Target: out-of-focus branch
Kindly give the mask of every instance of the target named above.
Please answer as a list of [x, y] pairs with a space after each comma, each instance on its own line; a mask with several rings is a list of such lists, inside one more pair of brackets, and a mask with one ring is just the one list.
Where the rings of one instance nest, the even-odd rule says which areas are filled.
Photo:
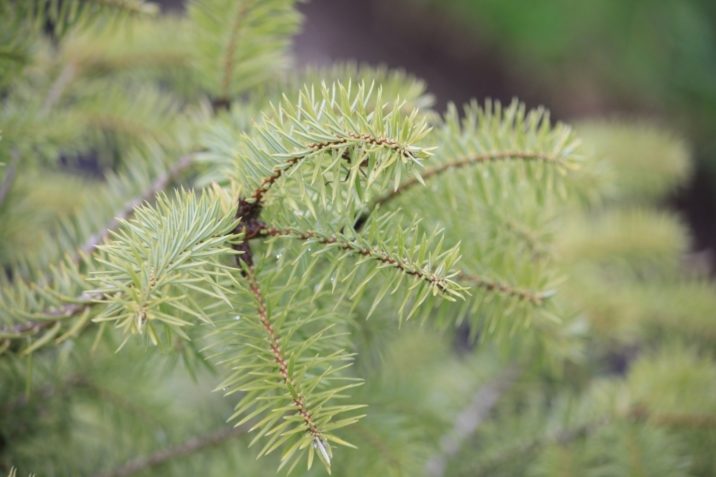
[[520, 374], [518, 368], [511, 366], [490, 382], [478, 389], [469, 405], [458, 414], [452, 428], [441, 438], [439, 451], [428, 460], [426, 467], [426, 475], [433, 477], [442, 477], [445, 472], [445, 468], [449, 459], [459, 451], [462, 445], [480, 426], [488, 417], [503, 395], [511, 386]]

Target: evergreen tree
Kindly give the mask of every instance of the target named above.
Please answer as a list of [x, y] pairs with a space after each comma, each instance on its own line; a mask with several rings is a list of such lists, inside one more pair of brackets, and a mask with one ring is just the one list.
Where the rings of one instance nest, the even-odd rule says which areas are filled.
[[591, 475], [708, 476], [716, 472], [716, 366], [714, 359], [716, 294], [679, 218], [656, 207], [689, 174], [688, 149], [678, 138], [654, 126], [623, 123], [554, 124], [545, 110], [487, 101], [436, 112], [422, 82], [402, 72], [347, 64], [323, 69], [301, 69], [292, 64], [287, 50], [301, 20], [291, 0], [191, 0], [183, 17], [159, 16], [155, 6], [141, 0], [0, 0], [0, 132], [0, 263], [0, 469], [10, 475], [276, 475], [277, 469], [297, 475]]

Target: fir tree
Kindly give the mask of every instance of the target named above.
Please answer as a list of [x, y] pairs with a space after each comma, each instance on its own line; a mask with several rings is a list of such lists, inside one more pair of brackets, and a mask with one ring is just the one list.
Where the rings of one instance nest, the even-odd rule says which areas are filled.
[[291, 64], [288, 48], [301, 20], [291, 0], [192, 0], [183, 17], [158, 16], [157, 7], [141, 0], [0, 0], [1, 174], [0, 215], [0, 468], [11, 475], [273, 475], [281, 473], [352, 476], [381, 475], [712, 475], [716, 469], [716, 391], [714, 287], [689, 251], [689, 238], [678, 218], [655, 205], [689, 175], [688, 151], [678, 138], [654, 126], [619, 123], [554, 124], [545, 109], [487, 101], [436, 112], [422, 82], [402, 72], [347, 64], [324, 69], [301, 69]]

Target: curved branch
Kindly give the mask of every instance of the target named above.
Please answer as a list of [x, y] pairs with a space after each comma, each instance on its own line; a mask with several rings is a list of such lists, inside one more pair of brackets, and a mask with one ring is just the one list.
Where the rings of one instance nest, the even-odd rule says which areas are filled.
[[[263, 178], [258, 186], [250, 195], [250, 200], [240, 196], [237, 208], [236, 217], [240, 222], [236, 229], [237, 233], [244, 232], [244, 241], [235, 247], [243, 252], [241, 260], [252, 266], [252, 257], [247, 244], [248, 240], [256, 236], [256, 231], [261, 226], [259, 218], [263, 204], [264, 197], [278, 180], [287, 172], [309, 156], [308, 153], [289, 158], [282, 164], [275, 167], [270, 175]], [[399, 142], [390, 138], [373, 136], [368, 134], [345, 133], [340, 135], [335, 139], [319, 142], [309, 143], [305, 148], [313, 152], [319, 152], [347, 145], [352, 141], [386, 148], [406, 158], [414, 158], [407, 148]]]
[[87, 309], [99, 303], [102, 298], [99, 294], [85, 294], [79, 298], [84, 301], [77, 303], [69, 303], [46, 310], [44, 314], [48, 319], [32, 321], [28, 321], [0, 328], [0, 339], [14, 339], [26, 336], [31, 336], [54, 326], [59, 321], [78, 316]]
[[[346, 145], [351, 141], [359, 142], [392, 150], [403, 157], [413, 157], [405, 146], [393, 139], [382, 137], [378, 137], [366, 134], [347, 133], [332, 140], [308, 144], [305, 148], [314, 152], [318, 152]], [[308, 153], [288, 159], [284, 164], [277, 166], [269, 176], [265, 177], [251, 195], [254, 203], [261, 203], [265, 194], [268, 192], [275, 182], [283, 176], [286, 172], [308, 156]]]
[[[426, 170], [421, 176], [424, 181], [440, 175], [451, 170], [459, 169], [477, 164], [484, 163], [508, 160], [537, 161], [548, 162], [560, 164], [558, 159], [550, 155], [544, 153], [528, 151], [502, 151], [453, 160]], [[418, 184], [420, 180], [414, 176], [400, 183], [397, 188], [387, 193], [375, 200], [370, 208], [372, 210], [375, 206], [382, 205], [388, 202]]]

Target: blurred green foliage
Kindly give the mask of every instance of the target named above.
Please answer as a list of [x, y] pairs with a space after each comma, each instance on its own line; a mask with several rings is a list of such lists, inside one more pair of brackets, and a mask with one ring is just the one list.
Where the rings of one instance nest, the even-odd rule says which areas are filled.
[[499, 56], [514, 64], [519, 71], [530, 71], [529, 81], [537, 81], [545, 87], [564, 91], [566, 86], [588, 84], [589, 90], [631, 107], [657, 112], [684, 131], [695, 142], [697, 159], [706, 160], [716, 175], [716, 142], [711, 134], [716, 118], [716, 5], [713, 0], [602, 0], [598, 1], [542, 0], [534, 2], [523, 2], [496, 0], [414, 0], [434, 8], [443, 9], [473, 30], [480, 41], [497, 50]]

